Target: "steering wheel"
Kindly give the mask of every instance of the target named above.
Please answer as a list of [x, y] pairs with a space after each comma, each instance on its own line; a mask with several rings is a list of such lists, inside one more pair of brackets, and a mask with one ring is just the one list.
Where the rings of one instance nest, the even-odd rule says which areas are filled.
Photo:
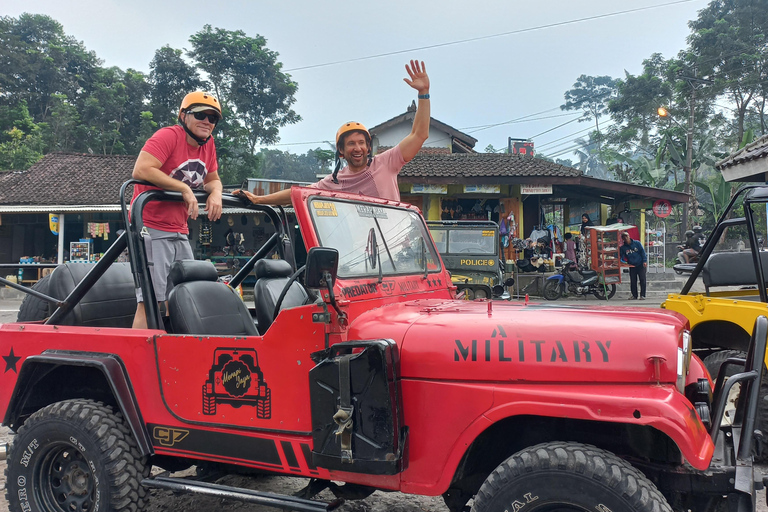
[[[273, 312], [272, 319], [276, 318], [280, 310], [281, 305], [291, 286], [304, 271], [307, 265], [301, 267], [292, 274], [281, 292], [276, 303], [275, 308]], [[309, 298], [312, 298], [313, 296], [301, 281], [298, 281], [301, 286]]]

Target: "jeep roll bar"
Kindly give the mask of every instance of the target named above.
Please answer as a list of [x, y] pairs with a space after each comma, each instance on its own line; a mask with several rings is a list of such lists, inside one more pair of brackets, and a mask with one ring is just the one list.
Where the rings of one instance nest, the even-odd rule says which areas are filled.
[[[681, 296], [689, 293], [696, 279], [702, 271], [707, 260], [714, 250], [720, 238], [728, 227], [737, 226], [746, 224], [749, 238], [751, 253], [755, 270], [760, 298], [761, 302], [768, 302], [768, 296], [765, 283], [765, 274], [759, 254], [759, 247], [756, 232], [754, 214], [750, 205], [768, 203], [768, 188], [764, 185], [748, 185], [739, 189], [730, 201], [718, 220], [714, 230], [707, 240], [701, 251], [698, 261], [681, 291]], [[730, 219], [728, 217], [734, 209], [737, 201], [743, 196], [744, 216]], [[673, 267], [688, 270], [691, 266], [676, 265]]]
[[[126, 192], [129, 185], [153, 185], [147, 182], [132, 179], [125, 182], [120, 188], [120, 201], [123, 220], [128, 229], [128, 248], [131, 255], [130, 262], [136, 288], [141, 289], [145, 304], [154, 304], [154, 307], [145, 307], [148, 329], [162, 329], [163, 326], [157, 301], [152, 287], [145, 247], [141, 240], [144, 228], [143, 217], [143, 210], [150, 201], [158, 201], [183, 202], [182, 193], [153, 188], [143, 192], [130, 204], [126, 199]], [[222, 194], [222, 206], [244, 208], [264, 213], [268, 216], [276, 231], [246, 264], [242, 266], [230, 282], [230, 286], [237, 287], [252, 270], [257, 261], [276, 248], [282, 259], [286, 259], [286, 247], [291, 247], [291, 239], [287, 229], [287, 220], [281, 218], [286, 215], [281, 208], [282, 217], [273, 206], [255, 205], [237, 196], [230, 194]], [[193, 192], [199, 203], [205, 203], [209, 193], [198, 191]], [[295, 271], [295, 263], [291, 266]], [[289, 263], [293, 261], [292, 256]]]

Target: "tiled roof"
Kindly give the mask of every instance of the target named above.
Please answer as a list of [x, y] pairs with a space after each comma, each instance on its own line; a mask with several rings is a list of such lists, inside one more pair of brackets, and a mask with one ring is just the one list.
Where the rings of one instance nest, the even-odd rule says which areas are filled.
[[11, 171], [7, 173], [0, 173], [0, 204], [9, 205], [82, 205], [119, 204], [119, 192], [121, 184], [130, 178], [137, 156], [113, 155], [98, 155], [63, 153], [50, 153], [26, 171]]
[[768, 157], [768, 135], [764, 135], [746, 146], [740, 150], [730, 155], [717, 163], [716, 167], [721, 170], [750, 161]]
[[582, 171], [525, 155], [500, 153], [502, 154], [484, 153], [462, 154], [429, 154], [419, 153], [409, 162], [405, 165], [400, 173], [400, 177], [524, 177], [528, 176], [535, 177], [549, 176], [566, 177], [575, 177], [582, 176]]

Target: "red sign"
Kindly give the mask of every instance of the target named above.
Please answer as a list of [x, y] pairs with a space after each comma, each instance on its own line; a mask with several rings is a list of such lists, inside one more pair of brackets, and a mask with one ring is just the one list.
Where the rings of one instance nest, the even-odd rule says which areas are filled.
[[653, 211], [656, 216], [660, 218], [664, 218], [668, 217], [671, 213], [672, 208], [671, 204], [668, 200], [660, 199], [655, 201], [653, 205]]

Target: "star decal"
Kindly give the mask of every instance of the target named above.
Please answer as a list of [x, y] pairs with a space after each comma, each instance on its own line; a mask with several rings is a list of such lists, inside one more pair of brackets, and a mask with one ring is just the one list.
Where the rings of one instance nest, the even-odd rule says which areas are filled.
[[10, 371], [8, 370], [13, 370], [14, 373], [18, 373], [16, 366], [17, 362], [22, 359], [14, 354], [13, 348], [12, 347], [9, 356], [2, 356], [6, 363], [6, 367], [4, 373]]

